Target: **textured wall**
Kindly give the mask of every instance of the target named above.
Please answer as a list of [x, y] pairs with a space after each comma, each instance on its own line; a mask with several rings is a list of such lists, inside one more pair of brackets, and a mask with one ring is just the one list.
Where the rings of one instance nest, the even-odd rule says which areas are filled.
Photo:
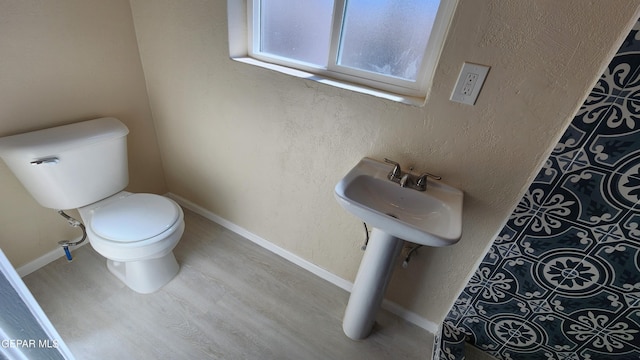
[[[336, 182], [365, 155], [379, 159], [386, 157], [441, 175], [446, 182], [465, 190], [464, 236], [454, 247], [422, 249], [407, 270], [397, 268], [387, 298], [437, 323], [441, 322], [487, 248], [572, 117], [631, 24], [638, 2], [529, 1], [525, 2], [461, 0], [436, 74], [431, 95], [424, 107], [414, 107], [340, 89], [232, 61], [228, 57], [226, 2], [222, 0], [199, 1], [131, 0], [133, 16], [169, 191], [184, 197], [270, 241], [342, 277], [353, 281], [361, 258], [362, 224], [339, 207], [332, 194]], [[476, 106], [467, 106], [447, 100], [464, 60], [493, 66]]]
[[601, 359], [640, 359], [640, 178], [640, 24], [637, 23], [591, 92], [514, 212], [446, 318], [441, 360], [463, 359], [460, 346], [465, 339], [477, 347], [500, 359]]
[[[129, 2], [125, 0], [59, 0], [51, 1], [0, 1], [0, 136], [4, 136], [102, 116], [118, 117], [130, 127], [130, 190], [165, 193], [164, 179], [131, 17]], [[55, 249], [59, 240], [75, 238], [80, 235], [52, 210], [40, 207], [24, 189], [4, 163], [0, 161], [0, 245], [14, 266], [18, 267]]]

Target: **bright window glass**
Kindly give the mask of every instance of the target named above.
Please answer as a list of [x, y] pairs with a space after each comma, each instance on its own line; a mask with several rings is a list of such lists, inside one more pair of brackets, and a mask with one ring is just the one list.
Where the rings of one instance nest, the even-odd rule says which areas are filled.
[[417, 79], [438, 8], [439, 0], [348, 0], [345, 7], [343, 23], [339, 47], [338, 65], [408, 80], [413, 81]]
[[260, 53], [269, 54], [326, 68], [329, 55], [334, 2], [330, 0], [261, 0], [260, 10]]

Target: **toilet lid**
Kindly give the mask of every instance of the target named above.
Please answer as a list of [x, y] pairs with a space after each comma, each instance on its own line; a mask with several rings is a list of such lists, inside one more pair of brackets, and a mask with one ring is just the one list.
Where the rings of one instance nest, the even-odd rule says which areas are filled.
[[133, 194], [117, 200], [95, 210], [91, 220], [91, 229], [99, 236], [113, 241], [128, 242], [141, 241], [155, 236], [167, 230], [179, 219], [179, 209], [175, 203], [164, 197], [152, 194]]

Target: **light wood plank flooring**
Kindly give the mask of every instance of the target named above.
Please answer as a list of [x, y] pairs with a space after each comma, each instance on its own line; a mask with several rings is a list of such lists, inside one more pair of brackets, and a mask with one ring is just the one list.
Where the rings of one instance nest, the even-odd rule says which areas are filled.
[[348, 293], [249, 241], [192, 212], [185, 210], [186, 231], [174, 252], [181, 268], [177, 277], [159, 291], [149, 295], [140, 295], [128, 289], [107, 271], [104, 258], [94, 252], [90, 245], [76, 249], [72, 264], [60, 259], [25, 277], [25, 282], [65, 341], [78, 359], [316, 359], [430, 359], [433, 340], [429, 333], [384, 311], [379, 314], [373, 335], [363, 341], [352, 341], [342, 334], [341, 320], [348, 298]]

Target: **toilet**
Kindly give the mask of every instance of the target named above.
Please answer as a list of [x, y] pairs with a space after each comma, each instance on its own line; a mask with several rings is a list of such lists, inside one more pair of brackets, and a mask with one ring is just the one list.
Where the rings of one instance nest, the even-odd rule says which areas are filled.
[[184, 215], [180, 206], [174, 201], [163, 196], [145, 193], [131, 193], [124, 190], [128, 183], [128, 167], [126, 138], [129, 129], [116, 118], [106, 117], [0, 138], [0, 156], [28, 191], [41, 206], [58, 210], [78, 209], [92, 247], [106, 259], [109, 271], [131, 289], [139, 293], [148, 294], [158, 290], [174, 278], [180, 269], [173, 252], [185, 229]]

